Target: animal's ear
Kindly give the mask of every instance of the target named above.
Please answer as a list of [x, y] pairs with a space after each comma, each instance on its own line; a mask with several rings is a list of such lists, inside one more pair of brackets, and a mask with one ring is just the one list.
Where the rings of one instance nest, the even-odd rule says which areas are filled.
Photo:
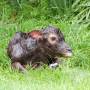
[[43, 39], [47, 39], [48, 37], [48, 33], [47, 32], [43, 32]]
[[42, 37], [39, 38], [38, 41], [44, 43], [46, 42], [48, 37], [47, 38], [47, 33], [42, 33]]

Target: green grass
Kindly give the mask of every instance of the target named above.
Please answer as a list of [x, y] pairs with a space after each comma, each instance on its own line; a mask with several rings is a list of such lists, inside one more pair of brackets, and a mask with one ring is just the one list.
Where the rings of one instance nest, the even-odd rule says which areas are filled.
[[[88, 27], [87, 24], [79, 24], [73, 20], [72, 22], [66, 21], [60, 21], [62, 22], [51, 20], [42, 20], [30, 19], [32, 20], [23, 21], [23, 20], [18, 23], [17, 22], [13, 22], [9, 20], [7, 22], [1, 21], [0, 22], [0, 90], [90, 90], [90, 51], [90, 30], [86, 27]], [[46, 26], [50, 24], [58, 27], [59, 27], [64, 34], [66, 40], [69, 44], [71, 47], [73, 51], [73, 55], [72, 57], [67, 59], [65, 58], [63, 58], [63, 65], [61, 65], [61, 69], [59, 68], [55, 69], [57, 70], [52, 70], [47, 67], [48, 68], [43, 69], [43, 68], [35, 70], [28, 70], [28, 73], [24, 74], [20, 73], [16, 71], [12, 71], [10, 67], [10, 60], [7, 56], [6, 49], [9, 41], [12, 37], [16, 31], [22, 31], [27, 32], [32, 30], [33, 29], [41, 29], [41, 28]]]
[[40, 89], [47, 90], [89, 90], [90, 88], [90, 73], [86, 71], [84, 71], [77, 69], [68, 69], [64, 68], [61, 70], [58, 69], [54, 70], [46, 69], [34, 70], [30, 70], [27, 74], [23, 74], [19, 73], [6, 70], [4, 71], [1, 70], [0, 73], [0, 90], [42, 90]]

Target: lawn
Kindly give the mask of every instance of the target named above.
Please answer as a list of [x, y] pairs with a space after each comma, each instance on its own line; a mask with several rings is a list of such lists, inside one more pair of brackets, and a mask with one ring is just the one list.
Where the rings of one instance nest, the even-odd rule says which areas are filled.
[[[73, 20], [72, 22], [68, 21], [57, 21], [57, 22], [53, 20], [43, 20], [31, 19], [29, 20], [22, 20], [22, 22], [13, 22], [9, 20], [5, 22], [4, 21], [0, 21], [0, 90], [90, 90], [90, 31], [88, 27], [87, 29], [87, 24], [79, 24], [75, 21]], [[70, 58], [62, 58], [63, 63], [59, 68], [52, 70], [47, 67], [45, 69], [43, 68], [37, 69], [35, 70], [29, 69], [27, 73], [25, 74], [20, 73], [17, 71], [12, 71], [10, 67], [10, 60], [7, 55], [7, 50], [6, 52], [7, 46], [9, 41], [15, 33], [15, 32], [20, 31], [26, 32], [30, 31], [34, 29], [40, 29], [43, 27], [47, 26], [49, 25], [53, 25], [60, 28], [61, 30], [64, 34], [66, 40], [71, 47], [73, 51], [73, 56]]]

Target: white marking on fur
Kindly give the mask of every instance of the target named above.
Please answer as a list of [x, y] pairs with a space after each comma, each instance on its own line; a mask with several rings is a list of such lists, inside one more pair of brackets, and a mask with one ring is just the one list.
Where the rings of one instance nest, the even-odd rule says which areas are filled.
[[52, 68], [56, 68], [58, 65], [58, 63], [52, 63], [54, 64], [50, 64], [49, 67]]

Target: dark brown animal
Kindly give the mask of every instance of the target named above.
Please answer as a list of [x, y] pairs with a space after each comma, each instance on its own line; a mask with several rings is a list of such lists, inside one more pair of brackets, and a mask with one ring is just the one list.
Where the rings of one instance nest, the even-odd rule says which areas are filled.
[[50, 67], [54, 67], [58, 66], [59, 62], [59, 58], [62, 57], [71, 57], [72, 55], [72, 51], [70, 47], [65, 41], [65, 39], [62, 32], [61, 32], [59, 28], [56, 28], [52, 26], [49, 26], [44, 29], [42, 31], [45, 36], [44, 39], [46, 39], [46, 43], [44, 43], [45, 48], [47, 48], [47, 52], [49, 52], [48, 55], [49, 55], [49, 59], [50, 63], [49, 62], [50, 66]]
[[20, 32], [16, 33], [12, 40], [10, 42], [8, 46], [8, 51], [7, 49], [8, 55], [11, 59], [11, 63], [12, 67], [20, 70], [21, 71], [26, 71], [25, 66], [25, 65], [29, 64], [34, 68], [38, 67], [39, 66], [44, 64], [51, 65], [53, 62], [56, 68], [57, 65], [59, 65], [54, 63], [56, 63], [58, 62], [58, 59], [55, 57], [59, 57], [63, 56], [68, 57], [66, 56], [71, 56], [72, 53], [70, 48], [65, 42], [64, 36], [63, 35], [60, 30], [54, 27], [50, 26], [48, 26], [48, 27], [40, 31], [38, 29], [37, 31], [35, 30], [29, 33], [24, 33]]
[[[72, 55], [72, 51], [68, 44], [65, 42], [65, 39], [62, 32], [61, 33], [60, 29], [50, 26], [49, 26], [44, 29], [42, 31], [44, 35], [44, 40], [45, 38], [47, 43], [48, 42], [48, 45], [46, 42], [44, 45], [45, 47], [47, 47], [45, 46], [50, 47], [50, 51], [51, 49], [56, 56], [61, 56], [68, 57]], [[47, 44], [46, 46], [45, 44], [46, 44]]]

